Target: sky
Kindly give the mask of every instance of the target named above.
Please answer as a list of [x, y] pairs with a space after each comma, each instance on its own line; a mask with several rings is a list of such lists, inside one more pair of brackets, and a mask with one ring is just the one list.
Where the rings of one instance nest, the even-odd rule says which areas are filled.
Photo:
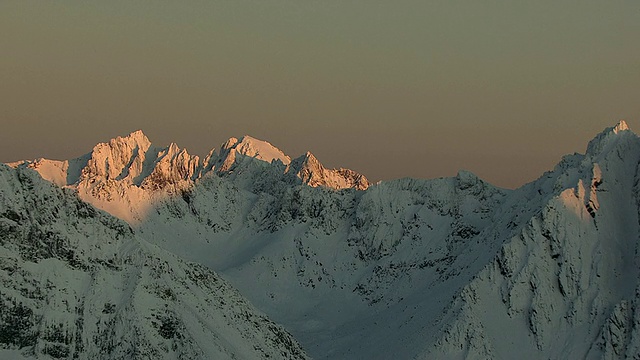
[[500, 187], [514, 188], [534, 179], [554, 166], [565, 153], [584, 152], [587, 142], [601, 130], [625, 118], [632, 130], [640, 128], [640, 0], [523, 1], [475, 0], [321, 1], [277, 0], [181, 1], [56, 1], [4, 0], [0, 2], [0, 163], [35, 158], [69, 159], [88, 153], [95, 144], [141, 128], [156, 146], [174, 142], [201, 157], [230, 137], [248, 135], [269, 141], [294, 158], [309, 150], [327, 167], [350, 167], [374, 181], [405, 177], [428, 178], [453, 176], [463, 168]]

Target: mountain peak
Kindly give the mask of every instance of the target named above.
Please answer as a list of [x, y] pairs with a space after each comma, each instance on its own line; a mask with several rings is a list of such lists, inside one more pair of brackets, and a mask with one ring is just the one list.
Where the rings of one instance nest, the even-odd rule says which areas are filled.
[[231, 138], [221, 147], [226, 150], [236, 149], [235, 151], [243, 155], [251, 157], [271, 163], [274, 160], [280, 160], [283, 164], [288, 165], [291, 161], [290, 157], [267, 141], [260, 140], [247, 135], [245, 135], [239, 139]]
[[132, 132], [128, 135], [125, 137], [136, 138], [142, 138], [147, 139], [146, 135], [144, 133], [141, 129], [139, 129]]
[[[123, 137], [119, 136], [110, 140], [108, 143], [109, 146], [113, 148], [125, 144], [132, 148], [138, 148], [146, 150], [151, 146], [151, 143], [147, 136], [144, 134], [142, 130], [136, 130], [127, 135]], [[103, 144], [98, 144], [99, 146]]]
[[[604, 130], [588, 143], [587, 154], [594, 155], [598, 155], [615, 144], [622, 138], [637, 138], [624, 120], [620, 120], [615, 126], [609, 127]], [[633, 135], [630, 137], [627, 135]]]
[[308, 161], [314, 162], [318, 162], [319, 164], [319, 160], [310, 152], [308, 151], [302, 156], [304, 160], [305, 161], [310, 162]]
[[303, 183], [313, 187], [321, 186], [336, 189], [352, 188], [360, 190], [366, 190], [370, 185], [369, 181], [362, 175], [352, 170], [342, 168], [338, 169], [327, 169], [321, 163], [311, 152], [307, 151], [305, 154], [293, 160], [287, 168], [286, 172], [294, 173]]
[[124, 139], [128, 139], [139, 142], [148, 142], [149, 140], [142, 130], [139, 129], [132, 132], [128, 135], [124, 137]]
[[630, 129], [627, 124], [625, 120], [620, 120], [616, 126], [614, 128], [613, 126], [613, 131], [616, 135], [617, 134], [622, 131], [630, 131]]
[[238, 143], [238, 139], [234, 137], [230, 137], [221, 147], [222, 149], [227, 150], [228, 150], [232, 148]]

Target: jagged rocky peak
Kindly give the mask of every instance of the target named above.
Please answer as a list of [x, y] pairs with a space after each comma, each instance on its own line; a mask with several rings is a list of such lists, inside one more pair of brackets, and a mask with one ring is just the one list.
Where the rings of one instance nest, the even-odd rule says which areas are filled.
[[221, 149], [225, 150], [229, 150], [235, 147], [235, 146], [238, 142], [238, 139], [234, 137], [230, 137], [222, 146]]
[[315, 187], [322, 186], [337, 189], [353, 188], [359, 190], [365, 190], [370, 186], [370, 182], [361, 174], [349, 169], [339, 168], [341, 169], [326, 169], [312, 153], [306, 152], [303, 156], [294, 159], [285, 172], [291, 173], [295, 173], [297, 177], [301, 179], [303, 183]]
[[118, 180], [137, 185], [146, 183], [148, 188], [156, 190], [162, 188], [161, 184], [174, 183], [183, 180], [192, 180], [196, 178], [199, 172], [200, 160], [198, 156], [190, 155], [186, 149], [181, 149], [175, 142], [163, 148], [153, 146], [147, 137], [140, 129], [124, 137], [117, 137], [105, 143], [101, 143], [95, 146], [91, 154], [86, 167], [82, 170], [84, 179]]
[[621, 131], [630, 131], [630, 129], [627, 124], [625, 120], [620, 120], [618, 124], [613, 128], [613, 130], [616, 134]]
[[[276, 162], [286, 166], [284, 170], [285, 175], [295, 175], [305, 184], [315, 187], [321, 186], [336, 189], [352, 188], [363, 190], [369, 187], [370, 183], [363, 175], [348, 169], [326, 169], [312, 153], [308, 152], [293, 160], [283, 152], [268, 142], [256, 139], [246, 135], [239, 139], [232, 137], [223, 144], [218, 155], [212, 153], [205, 162], [205, 169], [214, 167], [218, 173], [227, 173], [233, 170], [237, 165], [243, 162], [238, 158], [238, 154], [270, 163]], [[215, 166], [207, 165], [216, 162]]]
[[145, 143], [148, 147], [151, 143], [148, 138], [141, 129], [139, 129], [132, 132], [128, 135], [124, 137], [117, 136], [113, 141], [125, 141], [134, 142], [143, 146], [144, 146]]
[[305, 183], [314, 186], [322, 185], [317, 183], [322, 180], [324, 171], [327, 170], [324, 167], [312, 153], [306, 152], [305, 154], [293, 160], [289, 165], [286, 170], [287, 173], [293, 173], [301, 179]]
[[164, 188], [168, 185], [177, 185], [184, 182], [183, 187], [188, 186], [190, 182], [196, 179], [199, 174], [200, 164], [200, 160], [198, 156], [190, 155], [186, 149], [180, 149], [175, 143], [171, 143], [168, 147], [160, 151], [157, 156], [153, 170], [144, 180], [141, 185], [144, 189], [159, 190]]
[[[39, 172], [42, 177], [58, 185], [81, 189], [81, 197], [95, 205], [112, 213], [105, 204], [99, 204], [90, 200], [94, 197], [111, 203], [113, 199], [124, 198], [126, 203], [141, 203], [141, 198], [161, 190], [169, 193], [191, 186], [200, 178], [208, 173], [227, 176], [236, 179], [236, 173], [241, 174], [243, 187], [249, 187], [263, 176], [264, 166], [272, 166], [272, 181], [291, 180], [290, 174], [296, 175], [302, 182], [311, 186], [323, 186], [336, 189], [351, 188], [363, 190], [369, 186], [368, 180], [357, 172], [347, 169], [326, 169], [311, 153], [307, 153], [298, 161], [294, 171], [289, 171], [291, 158], [270, 143], [247, 135], [240, 138], [232, 137], [223, 144], [219, 150], [211, 150], [204, 159], [191, 155], [184, 149], [173, 143], [166, 147], [156, 147], [140, 129], [125, 136], [119, 136], [108, 141], [97, 144], [91, 152], [75, 159], [62, 161], [41, 159], [34, 161], [25, 161], [12, 164], [13, 167], [28, 166]], [[146, 195], [139, 194], [133, 199], [128, 199], [131, 191], [137, 191], [152, 192]]]
[[624, 120], [621, 120], [614, 126], [606, 128], [588, 143], [586, 154], [592, 156], [596, 156], [603, 152], [605, 149], [613, 147], [620, 139], [624, 138], [636, 140], [638, 139], [637, 135], [632, 131]]
[[95, 145], [91, 152], [74, 159], [61, 161], [41, 158], [31, 161], [27, 160], [8, 164], [13, 167], [26, 166], [35, 170], [45, 179], [61, 186], [71, 186], [83, 180], [90, 179], [118, 180], [131, 179], [141, 176], [143, 172], [143, 165], [148, 164], [145, 160], [148, 153], [158, 154], [146, 136], [141, 130], [137, 130], [124, 137], [119, 136], [108, 141]]
[[[172, 142], [167, 148], [154, 146], [143, 132], [139, 130], [123, 137], [118, 137], [96, 145], [91, 152], [75, 159], [62, 161], [41, 159], [36, 161], [25, 161], [12, 164], [13, 168], [21, 166], [33, 168], [45, 179], [59, 186], [76, 190], [81, 199], [130, 223], [137, 223], [145, 218], [147, 212], [157, 200], [190, 188], [203, 176], [208, 175], [227, 177], [239, 187], [252, 191], [268, 191], [264, 184], [292, 183], [299, 183], [299, 179], [286, 173], [286, 167], [292, 162], [289, 157], [268, 142], [245, 136], [239, 139], [231, 138], [217, 151], [212, 150], [203, 160]], [[324, 186], [336, 189], [348, 188], [365, 189], [370, 185], [362, 175], [346, 169], [327, 170], [314, 158], [305, 163], [307, 173], [299, 177], [305, 179], [304, 183], [314, 186]]]
[[107, 179], [115, 179], [120, 180], [127, 177], [138, 177], [143, 171], [143, 166], [149, 150], [152, 149], [151, 142], [141, 130], [137, 130], [124, 137], [119, 136], [105, 143], [100, 143], [95, 146], [92, 151], [86, 166], [83, 170], [83, 177], [88, 178], [99, 177]]
[[303, 168], [311, 170], [317, 170], [324, 169], [324, 167], [319, 161], [311, 152], [307, 151], [305, 154], [293, 160], [289, 168], [299, 169], [303, 169]]
[[119, 151], [127, 153], [133, 150], [138, 149], [142, 151], [146, 151], [151, 147], [151, 143], [147, 136], [143, 132], [142, 130], [137, 130], [124, 137], [118, 136], [110, 140], [106, 143], [100, 143], [95, 146], [93, 150], [94, 153], [102, 151], [111, 151], [115, 155], [120, 155]]

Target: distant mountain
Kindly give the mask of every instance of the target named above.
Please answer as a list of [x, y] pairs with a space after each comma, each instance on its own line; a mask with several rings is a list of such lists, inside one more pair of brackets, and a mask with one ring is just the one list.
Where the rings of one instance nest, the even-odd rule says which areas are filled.
[[[14, 167], [28, 167], [35, 170], [44, 178], [60, 186], [75, 189], [81, 199], [126, 221], [134, 223], [144, 219], [149, 208], [155, 201], [193, 186], [198, 179], [210, 175], [215, 175], [232, 179], [236, 184], [257, 190], [256, 186], [272, 186], [274, 182], [284, 182], [290, 185], [302, 183], [314, 186], [321, 186], [336, 189], [350, 188], [365, 189], [370, 185], [365, 177], [351, 170], [345, 169], [330, 170], [325, 168], [312, 154], [308, 153], [293, 161], [281, 151], [269, 143], [246, 136], [240, 139], [231, 138], [217, 151], [212, 150], [204, 159], [189, 154], [186, 149], [180, 149], [174, 142], [165, 148], [153, 146], [143, 132], [138, 130], [125, 137], [118, 137], [107, 142], [96, 145], [91, 152], [78, 158], [64, 161], [39, 159], [8, 164]], [[269, 178], [265, 179], [260, 170], [269, 171]]]
[[23, 172], [32, 167], [45, 178], [78, 193], [79, 197], [130, 222], [135, 236], [181, 258], [216, 271], [273, 320], [285, 326], [314, 358], [384, 359], [479, 358], [570, 358], [613, 359], [636, 358], [640, 351], [640, 257], [637, 252], [640, 232], [640, 140], [623, 121], [597, 135], [588, 145], [586, 153], [565, 156], [556, 167], [533, 182], [513, 191], [498, 188], [463, 170], [456, 177], [429, 180], [401, 179], [372, 185], [361, 175], [346, 169], [327, 170], [309, 153], [293, 160], [270, 144], [248, 137], [232, 139], [201, 161], [173, 145], [165, 149], [153, 148], [140, 132], [96, 146], [91, 154], [68, 162], [37, 161], [12, 164]]

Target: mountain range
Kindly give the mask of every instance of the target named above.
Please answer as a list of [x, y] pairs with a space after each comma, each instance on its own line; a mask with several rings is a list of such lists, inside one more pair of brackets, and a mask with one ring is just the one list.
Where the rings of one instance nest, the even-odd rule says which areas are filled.
[[46, 358], [238, 358], [405, 359], [459, 358], [465, 359], [556, 358], [612, 359], [640, 358], [640, 273], [638, 247], [640, 228], [640, 138], [622, 121], [591, 139], [584, 154], [570, 154], [538, 179], [515, 190], [500, 189], [463, 170], [454, 177], [425, 180], [407, 178], [373, 184], [355, 170], [326, 168], [310, 152], [293, 159], [269, 143], [249, 137], [232, 138], [202, 159], [175, 145], [156, 148], [140, 130], [95, 146], [88, 154], [66, 161], [39, 159], [0, 166], [0, 275], [1, 294], [0, 355]]

